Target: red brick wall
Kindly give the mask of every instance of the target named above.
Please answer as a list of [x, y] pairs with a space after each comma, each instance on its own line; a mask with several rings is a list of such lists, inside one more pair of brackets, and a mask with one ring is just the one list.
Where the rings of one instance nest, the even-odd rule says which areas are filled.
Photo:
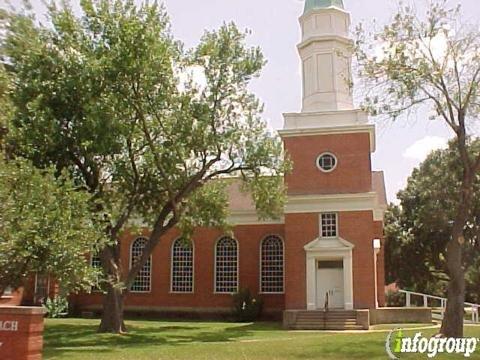
[[339, 213], [339, 232], [341, 237], [355, 245], [355, 247], [352, 252], [353, 258], [353, 282], [354, 304], [354, 308], [371, 308], [375, 306], [375, 286], [374, 263], [373, 241], [374, 237], [373, 220], [373, 213], [370, 211], [354, 211], [352, 212], [345, 212]]
[[[374, 256], [372, 242], [374, 237], [373, 220], [373, 215], [371, 211], [356, 211], [352, 212], [340, 212], [338, 220], [339, 236], [354, 244], [353, 255], [353, 278], [354, 308], [370, 308], [375, 306], [374, 293]], [[304, 246], [319, 236], [319, 214], [314, 213], [306, 214], [287, 214], [285, 218], [286, 252], [286, 285], [285, 304], [287, 309], [301, 309], [306, 307], [306, 264]]]
[[[293, 162], [293, 171], [286, 178], [289, 194], [324, 194], [347, 193], [358, 193], [371, 191], [371, 176], [370, 142], [368, 133], [355, 133], [351, 134], [335, 134], [299, 137], [284, 137], [285, 148]], [[338, 161], [337, 168], [331, 173], [320, 172], [316, 164], [317, 157], [324, 152], [331, 152], [336, 156]]]
[[318, 214], [309, 213], [307, 214], [285, 214], [285, 231], [286, 241], [285, 248], [286, 252], [285, 263], [285, 303], [286, 309], [301, 309], [306, 308], [306, 263], [304, 245], [314, 240], [319, 234], [319, 223]]
[[[232, 300], [230, 294], [214, 294], [214, 249], [216, 241], [224, 234], [220, 231], [215, 229], [198, 229], [193, 237], [194, 247], [194, 293], [186, 294], [170, 293], [171, 246], [173, 241], [180, 235], [176, 230], [169, 232], [155, 249], [152, 256], [152, 285], [150, 293], [128, 293], [126, 300], [126, 306], [147, 307], [195, 308], [201, 310], [201, 308], [231, 308]], [[248, 287], [253, 293], [257, 293], [259, 289], [259, 270], [260, 242], [266, 235], [275, 234], [284, 238], [284, 225], [250, 225], [248, 226], [238, 226], [234, 228], [234, 237], [238, 240], [239, 248], [239, 284], [240, 288]], [[265, 302], [265, 310], [281, 310], [284, 306], [284, 294], [263, 295]], [[77, 296], [74, 300], [78, 308], [87, 305], [101, 305], [101, 294], [85, 294]], [[129, 263], [130, 244], [136, 237], [130, 234], [126, 234], [122, 243], [122, 256], [123, 268], [127, 271]]]

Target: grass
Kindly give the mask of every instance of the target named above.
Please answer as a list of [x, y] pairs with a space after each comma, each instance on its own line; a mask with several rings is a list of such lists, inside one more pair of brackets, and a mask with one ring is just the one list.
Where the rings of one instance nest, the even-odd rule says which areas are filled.
[[[46, 319], [44, 359], [95, 360], [136, 360], [153, 359], [218, 360], [222, 359], [237, 360], [250, 359], [254, 360], [319, 359], [386, 359], [385, 340], [389, 329], [399, 325], [380, 326], [371, 332], [340, 333], [313, 331], [286, 331], [281, 329], [281, 325], [277, 323], [263, 323], [247, 324], [220, 322], [127, 321], [128, 335], [96, 334], [98, 320], [84, 319]], [[438, 329], [405, 330], [405, 335], [411, 335], [419, 331], [424, 335], [433, 335]], [[466, 336], [474, 336], [480, 339], [480, 327], [466, 327]], [[463, 359], [461, 355], [439, 356], [435, 359]], [[401, 356], [401, 359], [422, 359], [426, 355]], [[469, 359], [480, 359], [480, 344], [477, 351]]]

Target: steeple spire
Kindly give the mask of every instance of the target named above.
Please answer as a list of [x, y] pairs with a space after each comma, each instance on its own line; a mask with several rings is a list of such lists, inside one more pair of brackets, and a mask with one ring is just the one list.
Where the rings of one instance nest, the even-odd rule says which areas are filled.
[[304, 13], [305, 13], [312, 9], [319, 9], [331, 7], [337, 7], [341, 9], [344, 9], [343, 0], [306, 0], [305, 5]]

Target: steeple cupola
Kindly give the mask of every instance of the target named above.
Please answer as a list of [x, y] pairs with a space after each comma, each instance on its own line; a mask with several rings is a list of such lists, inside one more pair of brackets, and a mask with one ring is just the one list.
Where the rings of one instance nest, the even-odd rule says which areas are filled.
[[350, 16], [344, 9], [343, 0], [306, 0], [304, 13], [299, 19], [302, 31], [302, 40], [298, 47], [302, 63], [303, 95], [303, 101], [302, 112], [315, 112], [353, 109], [353, 104], [351, 84], [351, 48], [353, 43], [349, 36]]

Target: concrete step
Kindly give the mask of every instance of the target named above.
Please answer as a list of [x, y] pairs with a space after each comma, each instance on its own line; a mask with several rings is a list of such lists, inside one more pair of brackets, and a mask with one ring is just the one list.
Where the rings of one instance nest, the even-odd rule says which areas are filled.
[[336, 315], [346, 315], [355, 316], [357, 312], [353, 311], [310, 311], [304, 310], [306, 311], [299, 311], [298, 314], [322, 314], [335, 316]]
[[313, 314], [304, 313], [300, 313], [302, 314], [298, 314], [297, 317], [306, 317], [325, 318], [356, 318], [356, 314], [354, 315], [348, 315], [350, 314], [342, 315], [332, 315], [328, 314], [328, 315], [323, 314], [319, 314], [311, 313]]
[[357, 315], [356, 314], [352, 315], [347, 314], [343, 315], [333, 315], [315, 314], [298, 314], [297, 317], [309, 317], [320, 319], [326, 318], [327, 319], [356, 319], [357, 317]]
[[297, 318], [297, 322], [303, 321], [320, 322], [355, 322], [356, 324], [357, 320], [355, 319], [326, 319], [308, 318]]
[[319, 322], [306, 322], [301, 321], [303, 322], [298, 322], [297, 321], [296, 326], [319, 326], [323, 327], [328, 326], [341, 326], [339, 327], [346, 326], [357, 326], [357, 323], [355, 322], [325, 322], [327, 323]]
[[349, 330], [363, 330], [362, 326], [358, 325], [333, 326], [311, 325], [294, 325], [291, 329], [298, 330], [336, 330], [340, 331]]
[[301, 318], [297, 318], [296, 321], [304, 321], [323, 322], [346, 322], [350, 321], [357, 322], [357, 319], [355, 318], [340, 318], [336, 319], [328, 318], [315, 318], [307, 317], [303, 317]]
[[357, 323], [357, 312], [348, 310], [346, 311], [324, 311], [320, 310], [314, 311], [308, 311], [297, 311], [295, 319], [295, 323], [290, 325], [290, 329], [301, 330], [333, 330], [337, 331], [350, 330], [363, 330], [363, 327]]
[[298, 318], [297, 316], [297, 321], [304, 320], [324, 321], [356, 321], [356, 316], [355, 318], [351, 317], [341, 317], [343, 318], [337, 317], [339, 318], [324, 317], [304, 316], [299, 316]]
[[301, 312], [296, 315], [301, 316], [305, 315], [312, 316], [317, 316], [336, 317], [356, 317], [356, 313], [332, 313], [314, 312]]

